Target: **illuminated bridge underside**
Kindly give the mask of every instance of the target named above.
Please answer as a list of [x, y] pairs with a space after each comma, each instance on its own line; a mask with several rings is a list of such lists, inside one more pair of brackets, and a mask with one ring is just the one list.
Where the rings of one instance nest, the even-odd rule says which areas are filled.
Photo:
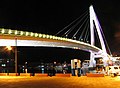
[[92, 46], [89, 44], [88, 44], [81, 42], [73, 42], [77, 40], [67, 41], [60, 40], [54, 39], [42, 38], [27, 36], [21, 36], [7, 35], [2, 35], [1, 33], [0, 38], [0, 46], [14, 46], [16, 45], [15, 41], [16, 43], [16, 38], [17, 40], [17, 46], [36, 46], [51, 47], [58, 47], [67, 48], [78, 49], [90, 52], [91, 51], [92, 51], [96, 53], [100, 51], [102, 50], [94, 46]]

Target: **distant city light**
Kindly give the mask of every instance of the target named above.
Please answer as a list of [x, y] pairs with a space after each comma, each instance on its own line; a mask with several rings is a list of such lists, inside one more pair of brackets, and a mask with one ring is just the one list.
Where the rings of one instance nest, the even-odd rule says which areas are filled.
[[5, 64], [0, 65], [3, 67], [4, 67], [7, 65]]
[[56, 64], [56, 62], [53, 63]]

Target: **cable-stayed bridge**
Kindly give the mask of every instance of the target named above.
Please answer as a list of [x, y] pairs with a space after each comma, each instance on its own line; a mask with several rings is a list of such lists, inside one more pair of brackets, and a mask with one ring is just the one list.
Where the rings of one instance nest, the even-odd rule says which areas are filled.
[[[82, 19], [80, 19], [80, 17], [74, 21], [69, 25], [67, 26], [62, 30], [58, 32], [55, 36], [51, 35], [44, 34], [38, 33], [29, 32], [25, 31], [21, 31], [8, 29], [1, 28], [0, 31], [0, 46], [36, 46], [53, 47], [58, 47], [67, 48], [78, 49], [86, 51], [91, 53], [90, 58], [90, 66], [93, 67], [95, 58], [100, 57], [102, 57], [104, 61], [104, 65], [106, 66], [107, 65], [106, 63], [109, 58], [109, 56], [107, 52], [103, 36], [103, 33], [100, 25], [96, 15], [94, 11], [93, 6], [90, 6], [89, 11], [89, 17], [85, 17], [87, 15], [85, 14], [81, 15], [84, 17]], [[97, 34], [100, 42], [101, 48], [99, 48], [96, 46], [95, 45], [95, 31]], [[64, 33], [63, 33], [62, 37], [58, 37], [58, 36], [62, 32], [68, 28], [70, 28]], [[83, 28], [84, 23], [90, 24], [89, 25], [89, 26], [87, 25]], [[76, 26], [77, 27], [79, 28], [76, 31], [74, 30]], [[78, 26], [81, 21], [82, 23], [80, 26]], [[79, 37], [77, 40], [77, 36], [79, 33]], [[80, 31], [80, 29], [85, 29], [82, 31]], [[71, 35], [73, 36], [69, 38], [69, 35]], [[82, 21], [83, 19], [84, 18], [87, 18], [83, 21]], [[88, 18], [89, 20], [89, 21], [87, 20]], [[73, 24], [73, 26], [70, 25]], [[87, 29], [91, 28], [90, 29], [90, 30]], [[81, 37], [85, 36], [84, 37], [84, 38]], [[71, 31], [75, 31], [74, 32], [73, 32]], [[72, 35], [71, 32], [73, 33]], [[95, 30], [96, 28], [96, 32]]]

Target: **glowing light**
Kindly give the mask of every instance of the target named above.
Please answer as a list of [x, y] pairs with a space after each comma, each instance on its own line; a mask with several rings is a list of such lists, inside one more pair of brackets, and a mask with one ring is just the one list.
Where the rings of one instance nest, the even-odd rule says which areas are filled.
[[31, 32], [31, 34], [29, 35], [33, 36], [35, 34]]
[[62, 38], [62, 40], [65, 40], [65, 38]]
[[43, 34], [43, 38], [46, 38], [46, 36], [47, 35]]
[[63, 40], [62, 36], [61, 38], [60, 36], [60, 40]]
[[42, 34], [39, 34], [39, 37], [42, 37]]
[[51, 39], [54, 37], [51, 35], [48, 37]]
[[67, 38], [63, 38], [64, 41], [67, 41]]
[[53, 39], [55, 39], [55, 36], [53, 36]]
[[54, 35], [54, 39], [57, 39], [56, 35], [55, 37]]
[[12, 50], [12, 47], [10, 46], [6, 46], [7, 50]]
[[0, 65], [3, 67], [4, 67], [7, 65], [5, 64]]
[[74, 49], [80, 49], [78, 47], [74, 47]]
[[46, 38], [49, 38], [51, 36], [47, 35]]
[[53, 63], [56, 64], [56, 62]]
[[58, 37], [58, 40], [60, 40], [60, 37]]
[[38, 35], [38, 33], [35, 33], [35, 37], [39, 36]]
[[8, 33], [11, 34], [12, 32], [12, 30], [9, 30]]
[[74, 38], [75, 39], [76, 39], [75, 35]]
[[29, 34], [29, 32], [26, 32], [26, 36], [30, 35]]
[[22, 31], [21, 30], [20, 35], [23, 35], [25, 33]]
[[59, 40], [59, 37], [57, 37], [57, 40]]
[[5, 33], [5, 29], [2, 29], [1, 33], [4, 34]]
[[79, 39], [82, 41], [83, 41], [83, 39]]
[[15, 32], [15, 35], [17, 35], [17, 29]]

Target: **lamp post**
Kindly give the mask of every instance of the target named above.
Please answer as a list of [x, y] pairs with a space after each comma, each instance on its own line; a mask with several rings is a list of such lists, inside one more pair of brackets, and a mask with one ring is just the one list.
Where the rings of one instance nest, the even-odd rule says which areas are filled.
[[[12, 49], [12, 47], [11, 46], [7, 46], [4, 48], [8, 50], [6, 51], [11, 51]], [[7, 68], [7, 76], [9, 73], [9, 68]], [[8, 62], [8, 61], [7, 60], [7, 62]]]
[[17, 37], [15, 37], [15, 72], [17, 75]]
[[[15, 38], [15, 72], [17, 76], [17, 38]], [[6, 46], [7, 50], [11, 51], [12, 49], [12, 47], [10, 46]]]

